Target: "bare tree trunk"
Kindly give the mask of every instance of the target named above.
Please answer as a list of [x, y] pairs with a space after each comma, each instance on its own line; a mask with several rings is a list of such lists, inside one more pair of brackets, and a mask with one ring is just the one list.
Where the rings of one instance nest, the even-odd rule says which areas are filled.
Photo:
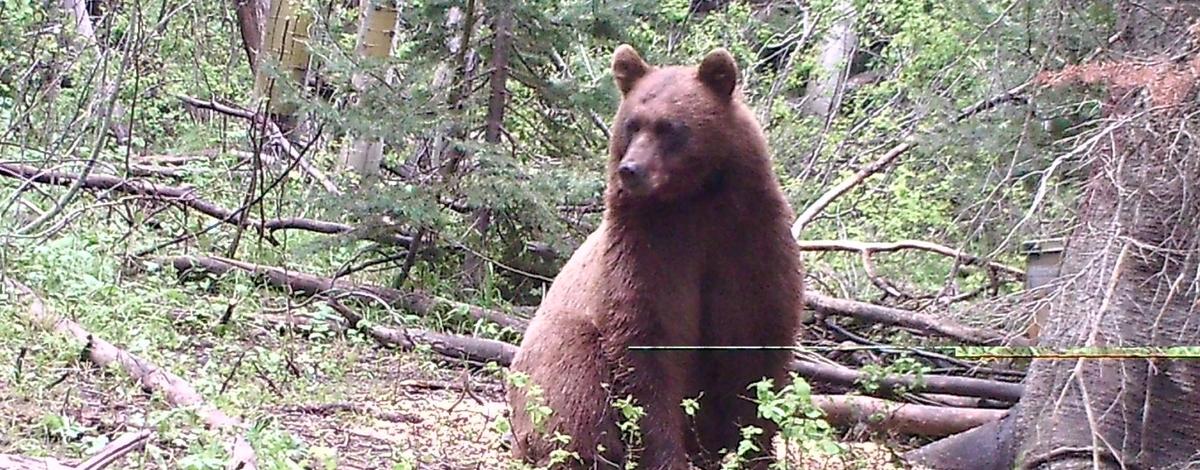
[[[84, 0], [62, 0], [61, 8], [73, 18], [74, 31], [82, 42], [75, 42], [72, 46], [76, 51], [93, 50], [98, 57], [106, 52], [101, 46], [95, 34], [95, 28]], [[114, 98], [111, 111], [112, 118], [109, 120], [108, 129], [119, 144], [128, 144], [131, 137], [131, 131], [123, 118], [127, 115], [122, 105]], [[108, 80], [101, 85], [103, 96], [115, 96], [117, 92], [117, 85], [114, 81]], [[58, 87], [57, 82], [53, 86]]]
[[[360, 24], [356, 49], [359, 56], [368, 59], [381, 59], [391, 55], [398, 16], [398, 6], [389, 0], [376, 3], [372, 0], [361, 0]], [[340, 157], [341, 166], [366, 178], [372, 178], [379, 173], [384, 148], [383, 140], [359, 137], [342, 150]], [[361, 93], [373, 85], [373, 78], [364, 74], [356, 74], [352, 79], [354, 87]]]
[[828, 120], [836, 113], [848, 74], [850, 65], [857, 50], [858, 38], [854, 29], [857, 13], [851, 0], [836, 0], [834, 15], [838, 15], [824, 37], [817, 69], [817, 77], [809, 81], [806, 91], [805, 111], [811, 114]]
[[[508, 100], [507, 81], [509, 75], [510, 55], [512, 44], [512, 35], [513, 5], [506, 1], [497, 1], [495, 5], [493, 29], [495, 34], [493, 45], [493, 53], [490, 63], [490, 94], [486, 119], [485, 140], [490, 144], [497, 145], [501, 142], [504, 116]], [[478, 287], [484, 279], [486, 266], [481, 258], [473, 253], [468, 253], [464, 261], [464, 269], [467, 285]], [[471, 226], [473, 237], [481, 241], [490, 225], [491, 212], [489, 208], [483, 207], [475, 210], [472, 215], [473, 219]]]
[[[1105, 110], [1111, 124], [1103, 130], [1103, 147], [1092, 150], [1091, 172], [1079, 211], [1080, 223], [1069, 240], [1062, 267], [1063, 285], [1050, 309], [1048, 323], [1040, 335], [1042, 345], [1053, 348], [1159, 347], [1195, 344], [1200, 337], [1200, 322], [1195, 321], [1200, 302], [1197, 268], [1200, 263], [1200, 162], [1194, 144], [1199, 107], [1195, 93], [1200, 57], [1193, 48], [1195, 33], [1190, 29], [1200, 17], [1200, 4], [1175, 0], [1154, 0], [1142, 2], [1114, 1], [1120, 28], [1113, 62], [1098, 61], [1070, 68], [1051, 80], [1076, 81], [1106, 85], [1110, 93]], [[1200, 363], [1186, 359], [1145, 358], [1035, 359], [1026, 382], [1026, 391], [1015, 410], [1012, 439], [1020, 469], [1182, 468], [1200, 452]], [[963, 455], [963, 448], [981, 440], [977, 438], [949, 442], [939, 450], [943, 455]], [[968, 467], [925, 452], [926, 464], [939, 469]]]
[[[1113, 68], [1108, 114], [1113, 120], [1128, 121], [1113, 128], [1110, 145], [1097, 152], [1080, 213], [1081, 224], [1071, 238], [1063, 265], [1063, 277], [1069, 281], [1056, 302], [1052, 304], [1042, 343], [1052, 347], [1117, 347], [1194, 345], [1200, 337], [1200, 323], [1194, 321], [1199, 306], [1197, 268], [1200, 263], [1200, 198], [1200, 162], [1192, 141], [1198, 108], [1193, 91], [1200, 60], [1186, 38], [1195, 38], [1189, 29], [1200, 17], [1200, 4], [1175, 0], [1117, 3], [1123, 35], [1119, 45], [1129, 55], [1121, 61], [1155, 63], [1159, 69], [1144, 69], [1132, 77], [1120, 77], [1129, 69]], [[1193, 459], [1200, 448], [1200, 362], [1177, 359], [1083, 359], [1066, 361], [1035, 360], [1017, 424], [1018, 459], [1030, 468], [1163, 468]], [[1123, 91], [1120, 80], [1137, 79], [1139, 88]]]
[[[255, 93], [258, 98], [268, 100], [267, 113], [272, 116], [285, 135], [290, 134], [297, 124], [294, 114], [298, 107], [295, 103], [287, 99], [287, 94], [282, 91], [288, 87], [302, 88], [305, 82], [310, 56], [306, 45], [311, 19], [300, 5], [299, 0], [271, 0], [270, 12], [266, 19], [266, 32], [255, 72]], [[278, 68], [275, 74], [269, 69]], [[266, 67], [269, 63], [274, 67]]]
[[459, 164], [465, 154], [460, 146], [453, 144], [453, 141], [465, 138], [465, 132], [462, 123], [464, 104], [472, 86], [470, 82], [472, 63], [471, 41], [476, 25], [476, 0], [467, 0], [465, 11], [452, 7], [447, 11], [446, 26], [451, 29], [461, 23], [462, 35], [448, 41], [447, 48], [454, 58], [453, 63], [441, 63], [435, 73], [434, 83], [435, 89], [451, 86], [446, 105], [454, 119], [446, 133], [435, 136], [431, 153], [433, 157], [432, 165], [438, 168], [443, 178], [451, 178], [457, 170]]
[[270, 0], [234, 0], [235, 12], [238, 23], [244, 49], [246, 53], [251, 73], [258, 74], [258, 56], [263, 44], [263, 32], [269, 9]]

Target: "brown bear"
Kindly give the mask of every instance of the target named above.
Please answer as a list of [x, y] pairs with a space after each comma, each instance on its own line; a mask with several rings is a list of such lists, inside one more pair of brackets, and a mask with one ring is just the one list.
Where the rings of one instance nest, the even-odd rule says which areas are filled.
[[[793, 346], [801, 326], [803, 278], [799, 249], [788, 230], [794, 216], [773, 173], [764, 133], [737, 89], [738, 67], [726, 49], [712, 50], [698, 66], [649, 66], [629, 44], [615, 50], [611, 68], [622, 98], [612, 126], [604, 216], [599, 228], [577, 249], [552, 284], [529, 327], [510, 370], [526, 377], [541, 395], [532, 401], [525, 388], [509, 386], [514, 457], [544, 466], [555, 448], [574, 454], [559, 468], [620, 468], [632, 457], [642, 469], [715, 468], [724, 452], [736, 451], [744, 425], [761, 427], [752, 468], [765, 468], [770, 462], [774, 425], [759, 417], [748, 386], [767, 377], [786, 385]], [[638, 440], [624, 439], [614, 401], [629, 398], [645, 412], [637, 422]], [[698, 397], [699, 409], [690, 417], [681, 403]], [[551, 412], [540, 424], [536, 420], [531, 403]]]

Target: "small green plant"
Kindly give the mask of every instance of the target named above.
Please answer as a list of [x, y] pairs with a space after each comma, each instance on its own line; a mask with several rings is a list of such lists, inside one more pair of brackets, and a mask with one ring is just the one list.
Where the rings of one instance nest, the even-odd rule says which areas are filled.
[[[778, 425], [780, 435], [786, 447], [798, 444], [805, 453], [840, 454], [844, 449], [834, 436], [833, 429], [823, 418], [823, 413], [812, 401], [811, 386], [803, 379], [792, 372], [790, 383], [776, 391], [773, 381], [768, 379], [752, 384], [750, 388], [755, 392], [759, 416]], [[781, 458], [774, 465], [778, 468], [787, 468], [787, 458]], [[739, 455], [743, 454], [744, 449], [739, 448]]]
[[746, 463], [746, 456], [751, 453], [756, 452], [760, 450], [756, 442], [757, 437], [763, 433], [763, 429], [755, 426], [746, 426], [741, 429], [741, 434], [742, 438], [734, 455], [722, 463], [722, 469], [733, 470], [740, 468]]
[[552, 442], [560, 446], [550, 452], [549, 466], [553, 466], [566, 463], [573, 459], [577, 461], [581, 459], [577, 452], [568, 451], [563, 448], [571, 442], [571, 436], [556, 432], [548, 439]]
[[88, 429], [83, 425], [69, 416], [58, 414], [52, 414], [43, 417], [41, 425], [46, 434], [51, 438], [67, 442], [74, 441], [80, 438]]
[[633, 450], [640, 446], [642, 437], [640, 426], [640, 421], [645, 415], [644, 407], [637, 405], [635, 399], [631, 394], [613, 401], [612, 405], [619, 413], [620, 418], [617, 424], [622, 436], [622, 440], [630, 450], [625, 467], [631, 469], [637, 468], [637, 459], [636, 454]]
[[526, 401], [525, 412], [528, 413], [530, 420], [534, 427], [539, 432], [544, 432], [544, 425], [553, 412], [553, 409], [544, 404], [543, 391], [537, 384], [533, 383], [531, 379], [527, 374], [521, 372], [511, 371], [504, 376], [507, 383], [511, 386], [524, 391]]
[[883, 381], [889, 377], [904, 375], [914, 377], [914, 382], [912, 386], [904, 385], [897, 385], [893, 393], [901, 394], [920, 389], [924, 387], [924, 375], [930, 371], [929, 367], [910, 357], [904, 356], [883, 367], [873, 364], [867, 365], [862, 368], [862, 374], [857, 381], [864, 391], [870, 393], [877, 392]]
[[685, 414], [689, 416], [694, 417], [700, 406], [699, 400], [703, 397], [703, 392], [695, 398], [686, 398], [682, 400], [681, 405], [683, 407]]

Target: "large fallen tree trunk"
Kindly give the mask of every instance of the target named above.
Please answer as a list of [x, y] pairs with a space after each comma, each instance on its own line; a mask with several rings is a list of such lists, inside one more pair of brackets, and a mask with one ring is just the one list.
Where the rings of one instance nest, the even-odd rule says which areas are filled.
[[[927, 392], [970, 397], [985, 398], [1009, 402], [1015, 402], [1019, 400], [1024, 389], [1021, 384], [974, 378], [933, 375], [926, 375], [919, 377], [908, 375], [882, 377], [876, 384], [878, 388], [876, 393], [891, 394], [902, 388], [910, 392]], [[793, 363], [793, 369], [807, 379], [850, 386], [857, 384], [865, 378], [861, 372], [847, 367], [823, 364], [804, 360], [798, 360]]]
[[909, 464], [941, 470], [1012, 470], [1015, 457], [1014, 423], [1015, 417], [1013, 410], [1009, 410], [1004, 416], [999, 419], [907, 452], [902, 456]]
[[115, 363], [147, 389], [162, 393], [166, 401], [174, 406], [191, 408], [209, 428], [216, 430], [232, 430], [236, 435], [229, 450], [230, 460], [227, 469], [255, 470], [257, 461], [254, 451], [243, 436], [246, 426], [237, 419], [228, 415], [205, 401], [190, 384], [178, 376], [138, 356], [125, 351], [94, 335], [73, 321], [54, 314], [48, 310], [42, 300], [31, 288], [9, 278], [5, 284], [22, 296], [29, 304], [27, 316], [31, 322], [49, 331], [54, 331], [71, 336], [87, 345], [85, 349], [88, 359], [102, 368]]
[[900, 403], [870, 397], [849, 395], [813, 395], [812, 399], [814, 404], [824, 412], [826, 420], [832, 424], [842, 426], [863, 424], [873, 431], [912, 435], [937, 437], [955, 434], [998, 420], [1008, 412], [1006, 410], [967, 408], [956, 408]]
[[[288, 272], [282, 269], [214, 257], [179, 256], [165, 259], [182, 272], [198, 268], [214, 274], [222, 274], [236, 269], [265, 276], [269, 282], [277, 286], [312, 295], [319, 294], [332, 298], [328, 303], [345, 318], [351, 327], [360, 328], [382, 344], [409, 350], [424, 344], [443, 357], [467, 360], [476, 363], [492, 362], [507, 367], [517, 351], [517, 346], [498, 341], [412, 329], [398, 329], [362, 324], [362, 317], [337, 301], [337, 297], [351, 297], [400, 303], [406, 294], [393, 289], [366, 285], [356, 285], [302, 273]], [[943, 436], [969, 429], [999, 418], [1005, 410], [946, 407], [906, 404], [874, 398], [853, 396], [815, 396], [814, 403], [828, 415], [831, 422], [841, 425], [851, 425], [858, 422], [866, 423], [870, 429], [923, 436]], [[1020, 385], [977, 379], [925, 376], [926, 390], [949, 393], [966, 392], [968, 396], [979, 396], [1011, 401], [1020, 396]], [[803, 375], [844, 384], [853, 384], [861, 374], [849, 369], [843, 370], [797, 360], [797, 369]], [[884, 379], [882, 390], [891, 390], [903, 385], [916, 386], [917, 380], [912, 377]], [[512, 325], [523, 332], [524, 323]], [[490, 312], [491, 317], [504, 313]]]
[[356, 284], [343, 280], [338, 280], [267, 266], [212, 256], [177, 256], [161, 258], [182, 273], [192, 270], [200, 270], [218, 275], [234, 270], [238, 270], [263, 277], [273, 286], [307, 294], [333, 298], [350, 297], [366, 301], [382, 301], [390, 305], [395, 305], [421, 315], [431, 315], [439, 305], [461, 309], [470, 317], [489, 321], [522, 332], [527, 325], [526, 320], [497, 311], [440, 298], [422, 291], [406, 292], [386, 287]]

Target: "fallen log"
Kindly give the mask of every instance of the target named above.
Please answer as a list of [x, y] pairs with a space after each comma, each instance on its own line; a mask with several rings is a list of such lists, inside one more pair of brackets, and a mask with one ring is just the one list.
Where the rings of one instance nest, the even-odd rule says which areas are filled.
[[215, 430], [235, 430], [236, 436], [230, 446], [230, 459], [227, 469], [255, 470], [257, 461], [254, 451], [242, 434], [247, 427], [237, 419], [228, 415], [205, 401], [190, 384], [178, 376], [138, 356], [128, 352], [94, 335], [75, 322], [54, 314], [48, 310], [42, 300], [32, 289], [10, 278], [5, 283], [29, 303], [27, 314], [28, 320], [44, 329], [68, 335], [86, 344], [85, 350], [88, 358], [98, 366], [105, 367], [115, 363], [131, 376], [138, 380], [145, 389], [162, 393], [166, 401], [174, 406], [192, 408], [208, 427]]
[[[273, 286], [307, 294], [328, 297], [350, 297], [368, 301], [380, 300], [390, 305], [395, 305], [421, 315], [430, 315], [439, 305], [463, 309], [470, 318], [486, 320], [522, 332], [528, 324], [526, 320], [500, 312], [441, 298], [422, 291], [405, 292], [387, 287], [356, 284], [343, 280], [337, 280], [304, 273], [212, 256], [177, 256], [160, 258], [181, 273], [196, 269], [218, 275], [224, 274], [234, 269], [264, 277]], [[430, 336], [429, 340], [436, 340], [435, 336]]]
[[[239, 215], [241, 211], [228, 209], [198, 196], [193, 188], [186, 186], [173, 186], [135, 179], [127, 179], [113, 175], [91, 173], [85, 177], [82, 184], [85, 189], [116, 191], [120, 193], [153, 197], [168, 202], [176, 203], [195, 210], [227, 224], [249, 228], [258, 228], [267, 232], [291, 229], [327, 234], [342, 234], [354, 230], [353, 225], [294, 217], [259, 220], [247, 217], [244, 221]], [[0, 164], [0, 175], [45, 184], [69, 186], [79, 179], [79, 175], [53, 170], [44, 170], [31, 165], [15, 164]], [[411, 241], [410, 237], [396, 234], [384, 236], [381, 241], [407, 247]]]
[[872, 431], [924, 436], [945, 436], [960, 433], [1000, 419], [1008, 411], [991, 409], [954, 408], [893, 402], [877, 398], [848, 395], [813, 395], [812, 402], [824, 412], [826, 420], [832, 424], [840, 426], [863, 424]]
[[153, 434], [149, 429], [127, 433], [115, 439], [82, 463], [74, 464], [67, 461], [44, 457], [33, 457], [11, 454], [0, 454], [0, 469], [29, 470], [100, 470], [106, 468], [128, 453], [143, 448], [145, 443]]
[[1022, 337], [988, 329], [971, 327], [928, 314], [832, 297], [808, 290], [804, 296], [806, 305], [819, 313], [857, 318], [864, 321], [901, 326], [962, 341], [970, 344], [987, 345], [1029, 346], [1028, 340]]
[[1016, 458], [1014, 426], [1016, 408], [1010, 410], [1000, 419], [937, 441], [902, 454], [903, 459], [910, 464], [934, 470], [1007, 470], [1012, 468]]
[[383, 344], [398, 347], [404, 350], [411, 350], [420, 345], [428, 346], [435, 352], [444, 357], [465, 360], [479, 364], [494, 362], [503, 366], [510, 365], [517, 351], [517, 347], [504, 342], [469, 336], [440, 333], [424, 330], [408, 328], [402, 329], [390, 328], [377, 325], [362, 326], [362, 317], [335, 300], [330, 300], [329, 305], [341, 314], [353, 328], [363, 330], [374, 339]]
[[[417, 291], [409, 293], [376, 285], [356, 284], [273, 267], [214, 257], [188, 257], [167, 257], [161, 259], [181, 272], [196, 269], [220, 275], [231, 270], [238, 270], [262, 276], [275, 287], [290, 289], [309, 295], [321, 295], [333, 297], [349, 296], [361, 300], [380, 300], [409, 309], [417, 314], [429, 314], [439, 305], [463, 307], [472, 318], [488, 320], [516, 331], [525, 331], [528, 321], [502, 312], [445, 300]], [[958, 396], [997, 399], [1016, 403], [1024, 389], [1021, 385], [1010, 382], [939, 375], [924, 375], [922, 387], [917, 387], [918, 379], [907, 374], [884, 379], [879, 384], [885, 394], [899, 387]], [[377, 338], [390, 344], [411, 346], [416, 343], [430, 343], [439, 353], [454, 356], [483, 358], [507, 365], [501, 358], [512, 357], [509, 343], [491, 342], [471, 344], [480, 338], [447, 336], [442, 333], [423, 331], [402, 332], [396, 331], [380, 332]], [[856, 370], [845, 367], [828, 366], [810, 361], [796, 361], [792, 367], [807, 378], [851, 386], [863, 375]], [[346, 319], [353, 325], [359, 320]]]
[[0, 454], [0, 468], [4, 469], [19, 470], [74, 470], [73, 466], [67, 465], [56, 459], [43, 457], [33, 457], [11, 454]]
[[[896, 375], [882, 378], [878, 383], [877, 393], [888, 395], [895, 393], [898, 389], [903, 388], [913, 392], [927, 392], [969, 397], [992, 399], [1016, 403], [1024, 392], [1022, 384], [966, 377], [958, 377], [938, 375], [925, 375], [919, 378], [911, 375]], [[865, 375], [861, 372], [844, 366], [828, 365], [806, 360], [795, 360], [791, 368], [807, 380], [812, 380], [854, 387]]]

